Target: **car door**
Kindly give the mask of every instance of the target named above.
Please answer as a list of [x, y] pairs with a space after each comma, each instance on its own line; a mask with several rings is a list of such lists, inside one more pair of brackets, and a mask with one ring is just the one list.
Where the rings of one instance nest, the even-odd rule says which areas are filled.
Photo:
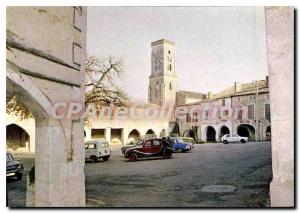
[[234, 136], [234, 142], [239, 142], [239, 136], [237, 134], [233, 134]]
[[146, 141], [143, 145], [143, 150], [144, 154], [149, 155], [151, 155], [152, 151], [151, 153], [152, 147], [152, 142], [153, 141], [150, 140]]
[[233, 135], [229, 134], [225, 136], [227, 137], [224, 139], [228, 142], [232, 142], [232, 136]]
[[158, 140], [153, 140], [152, 143], [152, 149], [151, 150], [152, 154], [155, 154], [160, 152], [162, 148], [162, 142], [161, 142]]

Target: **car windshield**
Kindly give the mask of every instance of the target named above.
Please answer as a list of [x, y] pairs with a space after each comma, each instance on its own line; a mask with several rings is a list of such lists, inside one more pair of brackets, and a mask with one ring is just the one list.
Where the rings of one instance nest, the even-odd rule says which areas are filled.
[[6, 154], [6, 161], [13, 161], [13, 158], [11, 154]]
[[177, 139], [177, 143], [185, 143], [182, 139], [178, 138]]
[[101, 143], [101, 148], [107, 148], [108, 147], [108, 143]]

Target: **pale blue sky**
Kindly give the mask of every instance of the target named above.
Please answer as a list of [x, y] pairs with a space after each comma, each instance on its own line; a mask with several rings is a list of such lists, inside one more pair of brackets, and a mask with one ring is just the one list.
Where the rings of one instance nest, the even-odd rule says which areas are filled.
[[151, 70], [151, 42], [164, 38], [176, 42], [176, 72], [178, 79], [177, 89], [199, 92], [218, 92], [230, 86], [235, 82], [249, 82], [256, 79], [264, 79], [267, 73], [266, 47], [264, 13], [263, 7], [145, 7], [88, 7], [88, 14], [87, 54], [101, 57], [108, 56], [113, 56], [121, 59], [124, 64], [124, 75], [120, 85], [128, 94], [133, 101], [146, 101], [148, 96], [148, 80]]

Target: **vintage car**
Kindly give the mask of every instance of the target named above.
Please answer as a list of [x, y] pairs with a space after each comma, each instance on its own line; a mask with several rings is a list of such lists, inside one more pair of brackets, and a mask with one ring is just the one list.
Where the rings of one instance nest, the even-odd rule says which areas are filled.
[[227, 134], [221, 137], [221, 142], [224, 144], [232, 143], [237, 142], [246, 143], [248, 141], [248, 137], [243, 137], [236, 134]]
[[127, 149], [126, 150], [123, 156], [131, 161], [135, 161], [139, 159], [146, 158], [156, 158], [161, 157], [165, 159], [169, 159], [172, 157], [172, 153], [175, 152], [175, 151], [170, 143], [166, 140], [158, 138], [152, 138], [154, 139], [150, 139], [142, 141], [135, 146]]
[[193, 148], [192, 147], [190, 144], [186, 143], [184, 143], [184, 141], [180, 138], [175, 137], [170, 139], [173, 141], [173, 147], [175, 151], [183, 152], [188, 151], [189, 151]]
[[24, 167], [21, 161], [17, 160], [14, 160], [13, 155], [12, 157], [11, 153], [6, 153], [6, 177], [9, 178], [15, 177], [17, 180], [21, 180], [22, 178]]
[[96, 139], [98, 140], [94, 140], [85, 142], [85, 160], [90, 160], [94, 163], [98, 162], [100, 160], [98, 159], [103, 159], [103, 161], [105, 161], [109, 160], [111, 153], [108, 142], [106, 139]]
[[192, 148], [194, 148], [195, 140], [191, 137], [177, 137], [179, 138], [185, 143], [189, 144], [189, 146], [190, 144]]
[[139, 140], [141, 141], [137, 141], [137, 142], [125, 145], [122, 146], [121, 149], [122, 154], [125, 154], [125, 151], [130, 148], [134, 147], [138, 145], [141, 145], [143, 142], [143, 140]]

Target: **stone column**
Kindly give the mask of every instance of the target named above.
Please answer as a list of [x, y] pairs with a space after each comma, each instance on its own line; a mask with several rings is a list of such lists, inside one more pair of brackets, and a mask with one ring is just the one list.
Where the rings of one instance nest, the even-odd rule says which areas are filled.
[[294, 115], [294, 31], [294, 7], [266, 7], [265, 10], [266, 26], [267, 50], [269, 70], [269, 78], [271, 117], [272, 139], [272, 161], [273, 179], [270, 187], [271, 207], [289, 207], [294, 206]]
[[73, 122], [68, 130], [65, 130], [69, 127], [62, 128], [62, 124], [59, 120], [49, 119], [45, 119], [36, 122], [36, 140], [37, 138], [35, 161], [35, 190], [34, 207], [81, 207], [85, 206], [85, 197], [84, 174], [83, 170], [84, 166], [84, 145], [81, 140], [82, 136], [83, 122]]
[[91, 130], [92, 129], [88, 128], [83, 129], [85, 130], [86, 134], [85, 140], [91, 140]]
[[111, 128], [109, 127], [107, 127], [105, 131], [105, 138], [108, 142], [110, 145], [111, 141]]

